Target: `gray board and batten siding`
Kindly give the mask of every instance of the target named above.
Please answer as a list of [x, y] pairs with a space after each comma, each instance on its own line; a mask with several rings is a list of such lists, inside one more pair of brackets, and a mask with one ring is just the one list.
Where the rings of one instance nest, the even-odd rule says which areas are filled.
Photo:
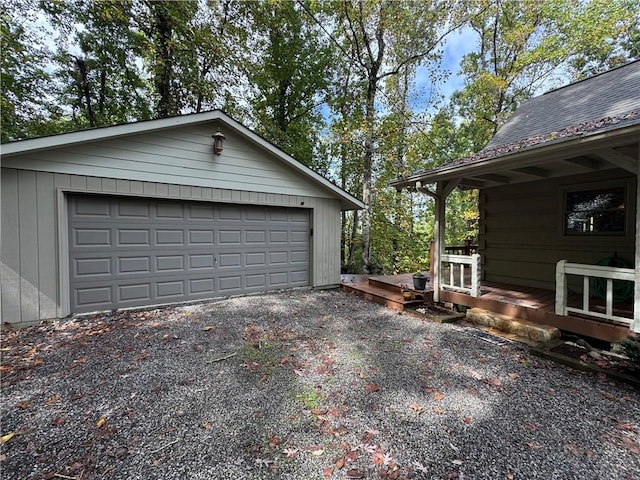
[[[69, 201], [93, 196], [106, 203], [128, 197], [133, 202], [147, 202], [150, 209], [169, 199], [187, 210], [194, 201], [213, 209], [214, 214], [226, 205], [240, 206], [241, 215], [255, 213], [268, 215], [286, 211], [308, 221], [308, 261], [306, 286], [325, 287], [340, 285], [340, 214], [343, 209], [360, 208], [362, 203], [323, 180], [292, 163], [292, 159], [265, 142], [249, 137], [252, 133], [220, 114], [211, 114], [201, 121], [148, 131], [143, 128], [139, 132], [67, 144], [63, 142], [51, 148], [36, 148], [5, 154], [11, 149], [3, 145], [1, 182], [2, 229], [1, 233], [2, 283], [1, 311], [2, 321], [17, 325], [24, 325], [46, 319], [60, 318], [72, 313], [71, 288], [71, 256], [69, 234]], [[223, 154], [218, 157], [212, 153], [212, 134], [219, 125], [226, 137]], [[181, 280], [188, 282], [189, 274]]]
[[[479, 196], [479, 251], [481, 255], [483, 280], [538, 288], [555, 289], [555, 269], [558, 261], [564, 259], [574, 263], [593, 264], [606, 257], [611, 257], [615, 254], [633, 264], [635, 256], [635, 219], [636, 177], [621, 169], [614, 169], [604, 172], [547, 179], [514, 185], [498, 186], [481, 190]], [[563, 193], [568, 190], [602, 187], [609, 185], [625, 186], [627, 194], [626, 211], [627, 229], [624, 235], [597, 235], [591, 236], [565, 235], [563, 229]]]

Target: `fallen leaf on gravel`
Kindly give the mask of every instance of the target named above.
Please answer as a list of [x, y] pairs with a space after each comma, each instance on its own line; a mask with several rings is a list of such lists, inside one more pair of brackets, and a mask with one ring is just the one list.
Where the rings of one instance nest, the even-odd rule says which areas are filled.
[[333, 477], [333, 467], [331, 466], [324, 468], [323, 473], [324, 478], [330, 478], [332, 475]]
[[149, 354], [146, 350], [144, 350], [141, 352], [136, 356], [135, 356], [133, 360], [137, 362], [138, 361], [140, 361], [149, 358], [150, 355]]
[[502, 386], [502, 382], [500, 379], [494, 378], [490, 378], [485, 380], [486, 382], [487, 383], [495, 387], [499, 387]]
[[346, 478], [349, 479], [361, 479], [365, 478], [363, 473], [360, 471], [356, 469], [351, 469], [346, 472]]
[[514, 480], [514, 478], [515, 478], [513, 474], [509, 473], [506, 475], [506, 479], [509, 480]]
[[489, 361], [485, 358], [479, 358], [478, 361], [483, 364], [485, 364]]
[[466, 424], [470, 424], [472, 423], [472, 419], [469, 417], [465, 417], [464, 416], [463, 421]]
[[298, 452], [299, 451], [298, 449], [290, 448], [285, 448], [283, 451], [283, 452], [287, 457], [288, 458], [294, 458]]
[[475, 388], [470, 388], [469, 390], [468, 388], [468, 393], [475, 396], [476, 395], [478, 394], [478, 390]]
[[27, 401], [22, 401], [24, 402], [19, 402], [15, 404], [15, 408], [16, 407], [23, 410], [27, 409], [29, 406], [29, 402]]
[[357, 451], [356, 450], [352, 450], [345, 454], [345, 461], [348, 463], [353, 463], [357, 461], [359, 457], [359, 455]]
[[519, 378], [519, 374], [514, 372], [515, 373], [509, 373], [508, 375], [511, 380], [517, 380], [515, 379]]
[[313, 408], [310, 412], [314, 415], [323, 415], [328, 411], [325, 409]]
[[436, 414], [441, 415], [445, 413], [443, 409], [439, 408], [435, 407], [437, 408], [434, 408], [433, 410]]
[[452, 464], [459, 466], [461, 466], [463, 463], [463, 461], [458, 459], [456, 459], [452, 461]]
[[56, 426], [60, 426], [64, 424], [65, 422], [66, 421], [62, 418], [57, 418], [52, 421], [52, 424]]
[[323, 455], [324, 451], [324, 449], [322, 446], [310, 451], [311, 454], [315, 456], [319, 456]]
[[51, 405], [56, 403], [60, 399], [59, 395], [54, 395], [48, 398], [50, 399], [47, 400], [47, 404]]
[[413, 464], [416, 469], [417, 470], [421, 472], [426, 474], [428, 473], [428, 469], [422, 464], [416, 461], [414, 461]]
[[155, 321], [150, 324], [150, 326], [155, 328], [160, 326], [160, 322], [156, 321]]
[[445, 398], [445, 395], [441, 392], [438, 391], [434, 393], [433, 398], [435, 401], [439, 401]]
[[525, 442], [525, 445], [531, 449], [538, 449], [542, 447], [538, 444], [534, 442]]
[[269, 448], [273, 449], [274, 448], [282, 442], [280, 438], [276, 436], [271, 436], [269, 439]]
[[11, 432], [11, 433], [4, 435], [1, 437], [0, 438], [0, 443], [3, 444], [9, 441], [10, 439], [14, 437], [15, 433], [16, 432]]
[[87, 362], [88, 358], [89, 357], [85, 357], [87, 356], [80, 358], [76, 360], [74, 360], [74, 363], [78, 363], [83, 364]]
[[385, 458], [383, 453], [380, 447], [378, 447], [378, 449], [373, 453], [372, 457], [372, 461], [375, 466], [380, 466], [384, 464]]
[[637, 428], [637, 427], [629, 423], [619, 422], [618, 421], [615, 428], [619, 430], [636, 432]]
[[589, 458], [593, 458], [595, 455], [595, 453], [591, 451], [574, 444], [566, 444], [565, 447], [566, 450], [575, 455], [583, 455]]
[[12, 370], [14, 368], [10, 365], [3, 365], [1, 366], [0, 367], [0, 372], [8, 372]]
[[337, 459], [335, 463], [335, 467], [339, 470], [343, 468], [345, 464], [345, 458], [343, 457], [341, 457]]
[[523, 427], [531, 431], [534, 431], [538, 428], [536, 424], [532, 422], [526, 421], [523, 423]]
[[475, 379], [476, 380], [481, 380], [482, 378], [482, 377], [478, 372], [471, 370], [470, 373], [471, 377]]
[[40, 358], [39, 358], [32, 361], [29, 366], [32, 367], [38, 366], [43, 364], [44, 362], [44, 360]]
[[207, 430], [212, 428], [212, 426], [210, 422], [206, 422], [202, 424], [201, 423], [200, 427]]
[[457, 479], [459, 478], [458, 473], [457, 471], [450, 471], [442, 478], [445, 480], [452, 480]]
[[97, 420], [96, 425], [97, 426], [95, 427], [100, 428], [106, 423], [106, 419], [105, 417], [101, 417]]
[[202, 330], [206, 332], [209, 331], [213, 330], [215, 327], [210, 325], [205, 327]]
[[415, 403], [411, 403], [409, 406], [414, 412], [419, 413], [421, 412], [422, 408], [421, 406], [414, 402]]
[[376, 392], [381, 390], [381, 388], [379, 385], [373, 384], [369, 384], [365, 386], [365, 390], [369, 393], [371, 393]]
[[0, 462], [2, 462], [6, 461], [7, 457], [5, 454], [0, 454]]

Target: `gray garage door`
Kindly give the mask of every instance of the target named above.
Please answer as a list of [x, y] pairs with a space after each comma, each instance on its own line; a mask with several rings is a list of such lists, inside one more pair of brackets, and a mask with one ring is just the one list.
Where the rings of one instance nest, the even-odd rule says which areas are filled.
[[303, 209], [254, 206], [86, 195], [69, 195], [68, 204], [71, 308], [73, 313], [201, 299], [219, 296], [309, 285], [309, 213]]

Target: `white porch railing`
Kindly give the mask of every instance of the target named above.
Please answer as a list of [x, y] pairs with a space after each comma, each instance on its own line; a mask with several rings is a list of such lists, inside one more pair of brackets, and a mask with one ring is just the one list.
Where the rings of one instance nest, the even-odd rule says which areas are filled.
[[[449, 255], [445, 254], [440, 257], [443, 264], [449, 263], [449, 275], [448, 284], [446, 278], [442, 278], [442, 287], [463, 292], [475, 297], [479, 297], [481, 292], [481, 280], [480, 254], [466, 255]], [[470, 268], [470, 275], [467, 279], [467, 274]]]
[[[557, 262], [556, 271], [556, 281], [555, 310], [556, 314], [565, 316], [569, 313], [577, 313], [605, 319], [613, 320], [632, 325], [634, 319], [614, 315], [613, 310], [614, 299], [613, 280], [635, 281], [635, 269], [570, 263], [565, 260]], [[590, 278], [599, 278], [606, 279], [605, 313], [598, 312], [590, 310]], [[583, 276], [582, 308], [569, 307], [567, 303], [568, 299], [567, 275]]]

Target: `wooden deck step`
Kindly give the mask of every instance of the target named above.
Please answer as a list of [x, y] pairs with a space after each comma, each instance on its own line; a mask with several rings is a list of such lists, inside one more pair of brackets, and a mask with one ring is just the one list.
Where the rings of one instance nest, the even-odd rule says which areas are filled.
[[383, 286], [373, 285], [368, 282], [357, 282], [353, 283], [342, 283], [342, 290], [354, 293], [362, 297], [393, 309], [402, 311], [406, 308], [414, 308], [422, 305], [425, 301], [424, 299], [410, 300], [405, 300], [400, 291], [393, 290]]

